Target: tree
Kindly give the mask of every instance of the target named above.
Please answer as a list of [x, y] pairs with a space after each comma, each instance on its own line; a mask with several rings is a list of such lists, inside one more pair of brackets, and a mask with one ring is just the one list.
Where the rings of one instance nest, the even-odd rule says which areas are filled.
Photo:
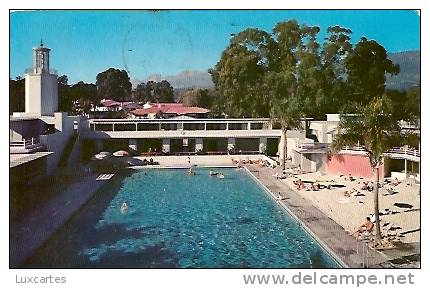
[[395, 74], [399, 73], [399, 66], [392, 63], [387, 57], [386, 50], [374, 40], [369, 41], [363, 36], [360, 41], [348, 55], [345, 60], [345, 65], [347, 76], [347, 80], [350, 94], [348, 96], [352, 105], [344, 107], [348, 111], [357, 113], [358, 117], [348, 117], [344, 115], [339, 126], [341, 133], [335, 137], [332, 145], [333, 151], [338, 151], [344, 146], [349, 145], [353, 146], [358, 144], [363, 146], [369, 158], [370, 164], [373, 170], [375, 180], [374, 193], [374, 208], [376, 232], [376, 241], [380, 242], [381, 236], [379, 217], [379, 168], [383, 160], [383, 153], [390, 149], [395, 145], [399, 145], [403, 139], [408, 139], [401, 132], [398, 116], [393, 108], [393, 102], [384, 94], [385, 88], [386, 74]]
[[150, 88], [150, 85], [145, 84], [147, 83], [139, 83], [136, 87], [132, 92], [133, 98], [134, 101], [144, 103], [149, 102], [147, 101], [151, 102], [152, 98], [151, 92], [152, 88]]
[[346, 59], [351, 52], [353, 47], [350, 41], [351, 30], [343, 27], [337, 26], [332, 26], [327, 29], [328, 36], [325, 40], [321, 53], [321, 62], [322, 68], [321, 72], [322, 82], [322, 92], [315, 98], [315, 104], [320, 112], [317, 117], [321, 118], [325, 117], [325, 114], [334, 113], [339, 113], [341, 107], [346, 103], [348, 103], [348, 99], [345, 95], [349, 94], [348, 87], [345, 80], [347, 75], [345, 64]]
[[[285, 169], [286, 151], [286, 133], [288, 129], [296, 128], [300, 126], [300, 119], [306, 112], [304, 108], [304, 101], [308, 92], [306, 81], [311, 82], [313, 72], [309, 71], [314, 67], [315, 61], [318, 61], [316, 53], [318, 45], [315, 45], [314, 38], [319, 30], [317, 27], [302, 27], [294, 20], [278, 23], [273, 30], [276, 42], [272, 46], [273, 52], [270, 53], [274, 62], [269, 64], [272, 70], [266, 73], [265, 82], [265, 89], [269, 95], [271, 109], [269, 114], [273, 121], [280, 121], [282, 133], [281, 137], [282, 149], [280, 159], [283, 171]], [[308, 35], [310, 38], [307, 48], [303, 43], [303, 38]]]
[[68, 76], [66, 75], [61, 75], [63, 76], [59, 76], [57, 79], [58, 84], [63, 85], [68, 85]]
[[299, 97], [303, 106], [303, 111], [305, 115], [316, 117], [320, 117], [322, 113], [320, 105], [316, 105], [316, 99], [321, 98], [324, 93], [323, 86], [322, 69], [321, 60], [319, 52], [319, 45], [316, 38], [320, 30], [320, 28], [316, 26], [309, 26], [303, 25], [300, 30], [301, 32], [301, 44], [297, 52], [299, 60], [297, 64], [297, 97]]
[[126, 101], [131, 99], [131, 91], [132, 85], [129, 77], [127, 71], [111, 68], [98, 74], [96, 78], [96, 82], [97, 90], [98, 100], [104, 99], [111, 99], [117, 101]]
[[73, 102], [75, 99], [72, 98], [70, 87], [68, 84], [68, 79], [67, 75], [62, 75], [57, 78], [58, 88], [58, 109], [59, 111], [71, 113], [72, 112]]
[[286, 142], [287, 140], [286, 133], [288, 129], [297, 128], [301, 125], [300, 119], [303, 114], [303, 107], [300, 101], [297, 97], [287, 97], [283, 98], [276, 98], [272, 104], [271, 116], [272, 122], [280, 121], [282, 133], [281, 137], [282, 149], [281, 153], [279, 156], [281, 164], [282, 170], [285, 170], [286, 155]]
[[160, 82], [149, 81], [146, 83], [139, 83], [133, 91], [133, 99], [138, 102], [150, 102], [165, 103], [174, 102], [174, 94], [173, 88], [169, 82], [164, 80]]
[[408, 90], [406, 94], [406, 99], [405, 105], [406, 111], [407, 113], [405, 118], [414, 123], [420, 122], [419, 121], [421, 114], [421, 108], [420, 110], [421, 104], [421, 99], [420, 94], [421, 96], [421, 90], [419, 85]]
[[211, 89], [192, 89], [183, 93], [178, 100], [178, 102], [182, 103], [186, 106], [195, 106], [204, 108], [211, 109], [214, 102], [214, 91]]
[[235, 117], [268, 117], [270, 110], [270, 100], [262, 88], [264, 73], [268, 70], [272, 57], [270, 54], [271, 48], [274, 42], [270, 34], [264, 31], [257, 29], [247, 29], [233, 36], [228, 47], [222, 54], [220, 61], [216, 64], [215, 68], [209, 71], [215, 84], [215, 89], [219, 95], [226, 113], [230, 116]]
[[72, 97], [71, 97], [74, 101], [79, 100], [80, 107], [73, 106], [75, 111], [71, 112], [74, 114], [78, 114], [82, 112], [89, 113], [91, 106], [98, 103], [97, 92], [97, 88], [95, 84], [91, 83], [84, 83], [83, 81], [79, 81], [79, 82], [75, 84], [70, 87]]
[[381, 238], [379, 215], [379, 169], [383, 162], [383, 154], [394, 146], [408, 143], [411, 135], [406, 134], [401, 131], [398, 119], [396, 119], [392, 103], [386, 96], [374, 97], [367, 105], [364, 105], [356, 116], [351, 116], [343, 115], [339, 127], [340, 133], [336, 135], [331, 147], [334, 152], [341, 150], [345, 146], [356, 146], [358, 144], [364, 148], [366, 152], [373, 170], [374, 178], [374, 209], [376, 233], [376, 241], [379, 242]]
[[[362, 37], [359, 43], [357, 43], [351, 53], [349, 53], [346, 59], [345, 64], [347, 74], [348, 90], [350, 93], [347, 100], [358, 105], [363, 105], [368, 103], [376, 97], [380, 97], [385, 91], [386, 74], [397, 75], [400, 69], [398, 65], [393, 64], [387, 57], [386, 49], [374, 40], [368, 40], [364, 37]], [[354, 112], [355, 108], [351, 107], [350, 111], [344, 111], [347, 112]]]
[[161, 103], [169, 103], [174, 102], [173, 93], [173, 88], [169, 82], [165, 80], [161, 80], [163, 81], [159, 82], [155, 85], [154, 92], [154, 102]]

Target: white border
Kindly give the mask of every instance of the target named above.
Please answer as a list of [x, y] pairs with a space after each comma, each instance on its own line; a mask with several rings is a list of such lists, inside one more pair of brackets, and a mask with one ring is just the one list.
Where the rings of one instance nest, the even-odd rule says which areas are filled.
[[[153, 0], [138, 1], [134, 0], [123, 0], [119, 1], [107, 0], [83, 0], [51, 1], [41, 0], [35, 1], [16, 0], [12, 1], [0, 1], [0, 33], [2, 40], [0, 55], [1, 59], [0, 80], [3, 101], [8, 98], [8, 64], [9, 47], [8, 43], [9, 27], [9, 9], [42, 9], [46, 8], [69, 9], [83, 8], [88, 9], [133, 9], [171, 9], [175, 8], [186, 9], [219, 9], [223, 8], [236, 9], [421, 9], [422, 23], [421, 27], [422, 43], [422, 99], [422, 127], [428, 127], [428, 113], [424, 109], [429, 107], [429, 91], [428, 87], [429, 79], [429, 44], [430, 12], [429, 1], [421, 0], [364, 0], [356, 1], [350, 0], [280, 1], [268, 0], [264, 1], [234, 0], [191, 0], [183, 1], [171, 0], [167, 1]], [[97, 270], [8, 270], [8, 233], [4, 232], [1, 237], [1, 274], [5, 287], [28, 286], [15, 284], [15, 275], [67, 275], [67, 284], [60, 287], [88, 287], [92, 286], [115, 287], [243, 287], [251, 286], [243, 283], [241, 274], [246, 273], [291, 273], [300, 271], [267, 269], [263, 270], [207, 270], [203, 269], [195, 270]], [[420, 287], [425, 281], [425, 271], [429, 265], [429, 248], [424, 245], [429, 239], [424, 219], [430, 219], [430, 213], [428, 207], [430, 198], [427, 189], [428, 185], [426, 177], [429, 171], [427, 161], [422, 161], [422, 196], [421, 203], [424, 203], [422, 211], [422, 223], [425, 227], [422, 231], [422, 265], [423, 269], [406, 271], [396, 270], [389, 273], [397, 274], [411, 272], [415, 274], [415, 286]], [[8, 231], [8, 194], [5, 187], [1, 194], [1, 226], [4, 231]], [[1, 148], [3, 184], [8, 182], [8, 168], [6, 164], [9, 160], [7, 139], [0, 142]], [[389, 270], [352, 270], [329, 270], [333, 274], [340, 274], [344, 272], [383, 275]], [[424, 128], [422, 138], [422, 160], [427, 157], [425, 148], [429, 146], [429, 130]], [[1, 108], [3, 117], [8, 117], [8, 100], [2, 102]], [[6, 123], [9, 119], [4, 119], [1, 126], [4, 130], [2, 134], [6, 136]], [[30, 285], [37, 287], [54, 287], [58, 285]], [[279, 285], [263, 285], [267, 287], [279, 287]], [[305, 285], [309, 287], [321, 287], [317, 285]], [[341, 287], [332, 284], [330, 287]]]

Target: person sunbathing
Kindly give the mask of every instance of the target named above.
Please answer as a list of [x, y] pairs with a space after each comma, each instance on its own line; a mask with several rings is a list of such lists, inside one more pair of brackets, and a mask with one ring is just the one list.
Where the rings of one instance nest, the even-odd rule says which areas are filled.
[[298, 183], [298, 187], [296, 188], [299, 190], [307, 188], [306, 187], [304, 182], [300, 179], [299, 179], [297, 183]]
[[365, 221], [359, 225], [356, 229], [355, 229], [349, 234], [351, 235], [358, 239], [364, 232], [368, 233], [372, 232], [374, 225], [370, 218], [371, 217], [366, 217]]
[[265, 166], [264, 165], [264, 161], [261, 157], [258, 161], [258, 165], [261, 167]]
[[280, 172], [276, 172], [273, 176], [277, 179], [285, 179], [288, 177], [286, 175], [282, 174], [282, 175], [278, 173]]
[[320, 184], [318, 183], [312, 183], [311, 186], [311, 190], [314, 191], [319, 191], [320, 189]]
[[281, 192], [278, 192], [277, 198], [277, 202], [278, 201], [282, 200], [282, 197]]
[[392, 185], [395, 186], [396, 186], [400, 184], [400, 182], [397, 177], [393, 180]]

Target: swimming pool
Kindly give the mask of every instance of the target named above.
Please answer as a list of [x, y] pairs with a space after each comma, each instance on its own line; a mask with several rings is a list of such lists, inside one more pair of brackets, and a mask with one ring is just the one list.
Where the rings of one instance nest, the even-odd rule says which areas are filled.
[[[243, 170], [225, 168], [216, 170], [225, 174], [225, 179], [220, 179], [209, 175], [210, 168], [197, 168], [195, 176], [188, 176], [185, 169], [148, 169], [136, 171], [117, 181], [118, 187], [100, 191], [59, 231], [25, 263], [24, 267], [57, 268], [117, 268], [121, 267], [134, 268], [287, 268], [330, 268], [339, 266], [298, 224], [283, 208], [279, 205]], [[121, 207], [124, 202], [128, 204], [126, 211], [121, 211]]]

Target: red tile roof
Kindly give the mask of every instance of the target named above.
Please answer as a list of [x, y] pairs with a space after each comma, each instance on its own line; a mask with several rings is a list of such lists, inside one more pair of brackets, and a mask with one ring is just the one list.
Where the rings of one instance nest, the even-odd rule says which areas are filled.
[[104, 106], [107, 107], [117, 106], [120, 106], [120, 103], [116, 101], [108, 99], [107, 99], [104, 101], [99, 102]]
[[109, 99], [105, 99], [99, 102], [105, 107], [120, 106], [137, 105], [139, 104], [132, 102], [128, 101], [124, 102], [120, 102], [113, 100]]
[[152, 106], [154, 107], [146, 108], [136, 109], [129, 112], [137, 116], [142, 116], [150, 114], [155, 114], [162, 110], [159, 109], [161, 108], [156, 107]]
[[180, 115], [191, 114], [204, 114], [209, 112], [209, 110], [204, 108], [198, 107], [193, 107], [180, 106], [176, 107], [168, 107], [167, 111], [163, 111], [163, 113], [168, 113]]

